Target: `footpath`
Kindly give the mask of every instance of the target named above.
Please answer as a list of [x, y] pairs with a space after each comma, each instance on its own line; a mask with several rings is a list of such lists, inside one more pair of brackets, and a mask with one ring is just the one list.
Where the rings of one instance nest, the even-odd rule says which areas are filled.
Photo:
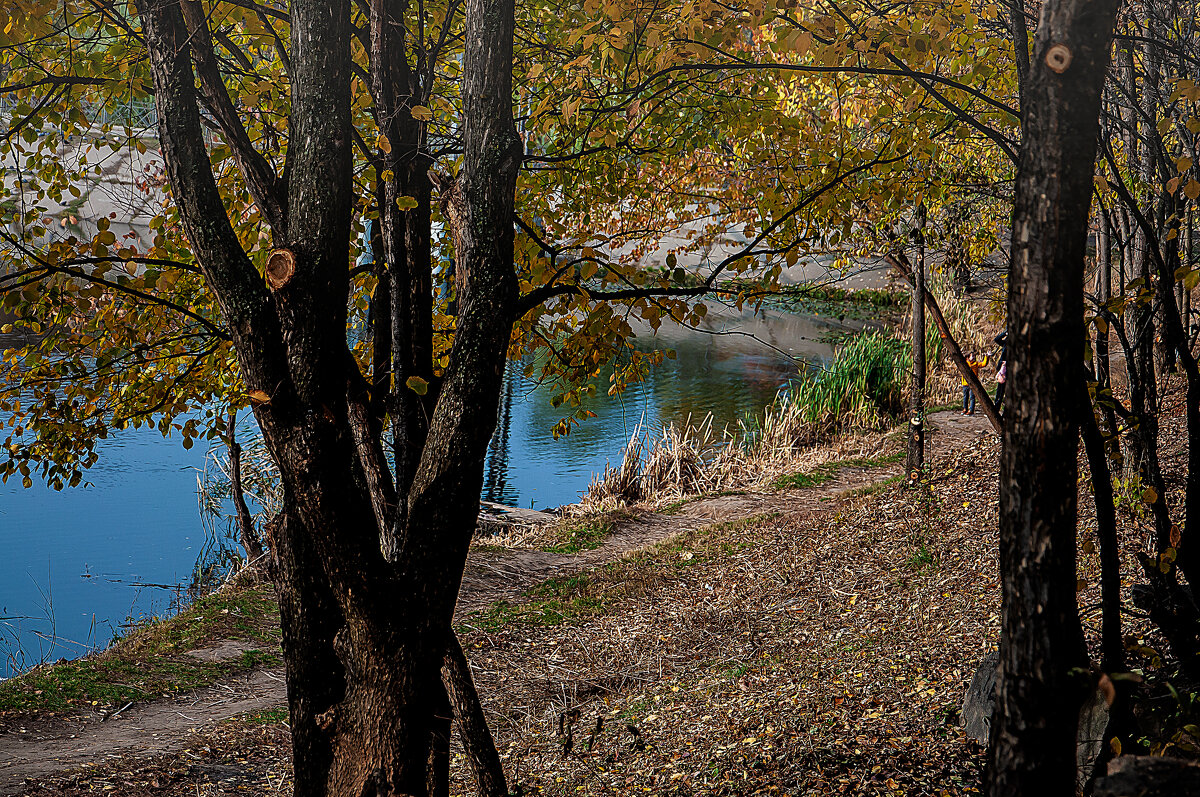
[[[189, 732], [244, 714], [278, 708], [286, 702], [286, 684], [283, 667], [256, 668], [231, 680], [178, 695], [132, 703], [109, 714], [86, 714], [66, 718], [28, 719], [0, 725], [0, 797], [21, 794], [27, 779], [39, 779], [84, 766], [133, 755], [148, 756], [182, 749]], [[842, 466], [831, 480], [813, 487], [701, 497], [687, 501], [670, 514], [635, 510], [619, 521], [598, 547], [573, 553], [557, 553], [528, 548], [474, 547], [468, 561], [456, 615], [463, 619], [499, 601], [521, 602], [529, 589], [552, 578], [588, 571], [704, 526], [784, 511], [793, 516], [828, 512], [832, 500], [846, 493], [871, 487], [900, 476], [901, 464], [875, 467]], [[929, 457], [944, 456], [993, 432], [984, 416], [965, 417], [955, 410], [929, 415]], [[233, 659], [247, 653], [244, 645], [226, 640], [192, 651], [188, 654], [209, 662]]]

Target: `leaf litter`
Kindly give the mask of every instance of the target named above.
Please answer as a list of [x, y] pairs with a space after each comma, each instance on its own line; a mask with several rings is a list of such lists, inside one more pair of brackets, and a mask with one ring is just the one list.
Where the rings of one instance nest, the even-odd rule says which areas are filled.
[[[998, 442], [984, 436], [932, 464], [928, 489], [906, 491], [894, 484], [866, 495], [854, 492], [791, 512], [784, 499], [775, 512], [704, 526], [583, 574], [530, 591], [530, 602], [587, 607], [585, 611], [512, 613], [501, 623], [485, 624], [486, 610], [474, 614], [459, 628], [512, 786], [517, 794], [599, 794], [742, 795], [756, 794], [967, 795], [980, 790], [984, 752], [957, 727], [960, 699], [977, 663], [998, 635], [999, 594], [996, 556]], [[149, 758], [126, 757], [28, 784], [30, 794], [285, 794], [290, 792], [290, 746], [285, 719], [255, 716], [192, 732], [183, 751]], [[464, 758], [455, 741], [452, 794], [474, 793]]]

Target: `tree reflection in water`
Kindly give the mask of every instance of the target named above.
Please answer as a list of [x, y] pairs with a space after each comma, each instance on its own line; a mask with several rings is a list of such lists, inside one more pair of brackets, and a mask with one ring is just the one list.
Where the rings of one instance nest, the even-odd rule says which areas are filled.
[[620, 459], [631, 434], [639, 424], [653, 436], [667, 424], [699, 424], [709, 414], [717, 431], [761, 412], [783, 386], [809, 370], [822, 368], [833, 356], [832, 337], [859, 332], [871, 324], [850, 319], [844, 322], [798, 314], [712, 314], [698, 331], [665, 326], [655, 335], [646, 330], [634, 343], [643, 351], [674, 349], [677, 359], [665, 359], [643, 382], [632, 385], [620, 396], [607, 396], [609, 368], [595, 380], [597, 391], [584, 404], [597, 415], [573, 428], [568, 435], [555, 441], [550, 432], [563, 414], [551, 404], [555, 389], [525, 375], [525, 363], [508, 364], [497, 426], [486, 460], [483, 499], [511, 505], [544, 508], [577, 501], [595, 472]]

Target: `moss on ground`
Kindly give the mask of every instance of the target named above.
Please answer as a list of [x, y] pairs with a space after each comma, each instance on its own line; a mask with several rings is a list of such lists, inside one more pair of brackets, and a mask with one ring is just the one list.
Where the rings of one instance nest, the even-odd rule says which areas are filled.
[[776, 490], [790, 489], [803, 489], [819, 486], [833, 480], [841, 468], [855, 468], [866, 469], [886, 466], [902, 461], [905, 457], [905, 452], [898, 451], [870, 458], [857, 457], [822, 464], [810, 470], [781, 477], [772, 484]]

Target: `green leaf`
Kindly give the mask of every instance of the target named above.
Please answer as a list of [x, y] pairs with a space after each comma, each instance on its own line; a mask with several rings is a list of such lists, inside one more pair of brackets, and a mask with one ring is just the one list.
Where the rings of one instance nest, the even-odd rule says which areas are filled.
[[401, 196], [396, 199], [396, 206], [402, 211], [407, 211], [417, 207], [419, 202], [414, 197], [408, 196]]
[[416, 376], [407, 377], [406, 386], [415, 393], [422, 396], [426, 395], [428, 391], [428, 382], [423, 378]]

